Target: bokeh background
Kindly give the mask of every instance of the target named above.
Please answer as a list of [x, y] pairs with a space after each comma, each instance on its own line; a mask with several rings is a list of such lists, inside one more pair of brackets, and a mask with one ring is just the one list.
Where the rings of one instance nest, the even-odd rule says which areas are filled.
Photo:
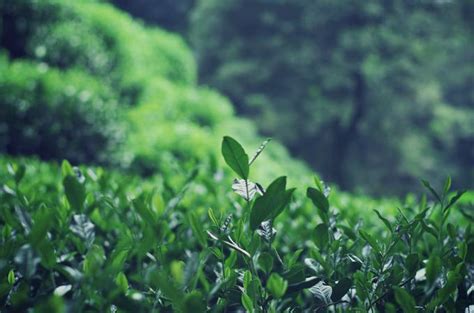
[[201, 162], [219, 163], [219, 141], [228, 133], [253, 148], [266, 136], [275, 139], [263, 158], [260, 177], [275, 177], [276, 173], [291, 173], [295, 178], [306, 176], [309, 168], [319, 173], [323, 179], [345, 190], [373, 195], [401, 195], [420, 189], [419, 178], [425, 178], [439, 186], [446, 176], [452, 176], [454, 188], [473, 189], [474, 183], [474, 1], [435, 0], [361, 1], [339, 0], [114, 0], [108, 1], [0, 0], [0, 151], [11, 155], [34, 155], [47, 160], [67, 159], [74, 163], [100, 164], [147, 176], [162, 172], [170, 177]]

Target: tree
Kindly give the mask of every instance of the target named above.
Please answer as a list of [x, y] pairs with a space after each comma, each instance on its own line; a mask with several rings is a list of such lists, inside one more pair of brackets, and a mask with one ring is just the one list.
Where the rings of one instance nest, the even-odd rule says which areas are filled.
[[[446, 99], [448, 92], [443, 89], [442, 81], [447, 78], [428, 76], [440, 69], [444, 35], [448, 34], [458, 39], [473, 42], [466, 34], [453, 29], [449, 23], [459, 18], [458, 3], [426, 1], [421, 2], [405, 1], [382, 2], [375, 1], [247, 0], [226, 1], [208, 0], [199, 2], [193, 13], [191, 35], [200, 67], [201, 80], [220, 89], [234, 101], [240, 113], [254, 117], [262, 133], [282, 139], [295, 155], [303, 157], [328, 179], [336, 182], [346, 189], [363, 189], [378, 193], [402, 193], [412, 188], [420, 176], [441, 177], [449, 174], [456, 176], [463, 164], [455, 162], [455, 169], [443, 168], [445, 143], [438, 144], [439, 138], [432, 128], [445, 116], [436, 113], [442, 107], [454, 107]], [[467, 86], [453, 82], [453, 87], [466, 91]], [[468, 115], [473, 116], [472, 109], [466, 109]], [[473, 134], [464, 134], [470, 141]], [[435, 65], [431, 64], [433, 59], [440, 61]], [[448, 58], [444, 63], [459, 59]], [[470, 183], [464, 176], [463, 184]]]

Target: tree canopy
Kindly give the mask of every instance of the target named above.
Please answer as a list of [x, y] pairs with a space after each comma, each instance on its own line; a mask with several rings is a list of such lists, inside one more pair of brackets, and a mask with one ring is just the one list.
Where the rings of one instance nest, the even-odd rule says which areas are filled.
[[462, 186], [473, 183], [474, 145], [473, 51], [473, 40], [469, 15], [472, 10], [472, 3], [457, 1], [406, 1], [380, 2], [288, 0], [273, 1], [263, 0], [219, 1], [220, 0], [199, 1], [193, 13], [190, 31], [200, 69], [200, 80], [216, 87], [232, 99], [240, 113], [254, 118], [263, 134], [276, 137], [284, 142], [295, 155], [302, 157], [327, 178], [349, 189], [364, 189], [376, 193], [385, 193], [389, 189], [402, 194], [417, 183], [417, 177], [441, 177], [452, 174]]

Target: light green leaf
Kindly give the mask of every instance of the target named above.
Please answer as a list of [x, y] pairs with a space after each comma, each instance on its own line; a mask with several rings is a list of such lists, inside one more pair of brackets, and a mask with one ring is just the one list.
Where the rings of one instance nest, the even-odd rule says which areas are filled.
[[268, 279], [266, 287], [269, 292], [277, 299], [282, 297], [286, 292], [288, 286], [288, 282], [276, 273], [272, 273]]
[[246, 311], [246, 312], [250, 312], [250, 313], [254, 311], [253, 305], [253, 301], [252, 300], [246, 293], [242, 293], [241, 301]]
[[121, 273], [118, 273], [115, 279], [115, 282], [120, 289], [123, 293], [127, 292], [127, 291], [129, 287], [128, 281], [126, 276], [123, 272], [119, 272]]

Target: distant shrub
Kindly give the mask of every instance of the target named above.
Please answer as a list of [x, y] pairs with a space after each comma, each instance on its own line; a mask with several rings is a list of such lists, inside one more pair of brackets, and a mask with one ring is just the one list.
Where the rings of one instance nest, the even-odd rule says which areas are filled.
[[99, 76], [119, 93], [126, 102], [134, 103], [146, 85], [150, 77], [160, 76], [179, 84], [193, 84], [196, 80], [196, 66], [191, 52], [179, 37], [158, 29], [148, 29], [137, 23], [130, 17], [108, 4], [85, 0], [73, 2], [56, 0], [33, 1], [20, 0], [12, 2], [4, 3], [0, 15], [4, 25], [0, 35], [2, 46], [7, 49], [12, 58], [24, 57], [47, 63], [51, 66], [63, 68], [79, 68], [92, 75]]
[[24, 62], [15, 62], [8, 65], [3, 61], [0, 72], [0, 151], [12, 154], [35, 154], [44, 159], [59, 159], [66, 158], [76, 163], [91, 162], [105, 163], [110, 162], [114, 157], [110, 154], [117, 150], [118, 145], [122, 139], [123, 128], [119, 122], [119, 112], [116, 105], [116, 101], [111, 92], [96, 80], [78, 71], [61, 72], [50, 69], [43, 65], [36, 65]]

